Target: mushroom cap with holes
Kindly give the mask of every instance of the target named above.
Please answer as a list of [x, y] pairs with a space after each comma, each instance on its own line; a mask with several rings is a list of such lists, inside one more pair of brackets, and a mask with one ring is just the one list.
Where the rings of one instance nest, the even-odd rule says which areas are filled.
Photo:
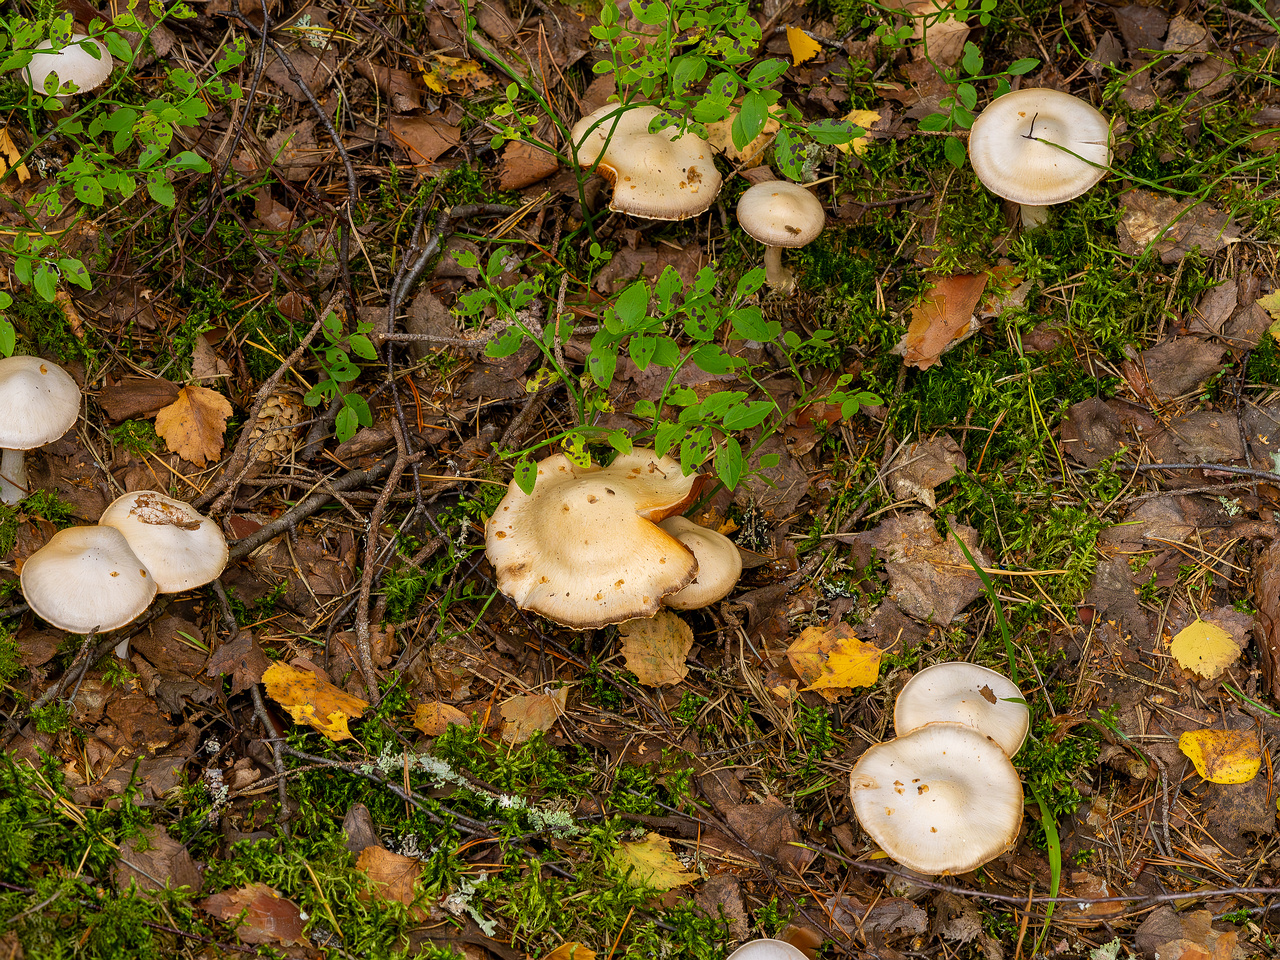
[[999, 744], [1009, 757], [1015, 755], [1025, 740], [1029, 727], [1030, 714], [1019, 688], [1008, 678], [997, 672], [973, 663], [955, 661], [935, 664], [916, 673], [905, 685], [895, 701], [894, 716], [895, 731], [899, 737], [929, 723], [944, 721], [958, 722], [973, 727]]
[[[77, 92], [85, 92], [100, 86], [111, 74], [113, 67], [112, 57], [104, 45], [97, 40], [75, 32], [66, 44], [58, 51], [51, 51], [52, 41], [47, 39], [38, 44], [36, 49], [51, 52], [35, 53], [27, 67], [25, 75], [30, 86], [39, 93], [44, 94], [46, 81], [50, 74], [56, 74], [60, 84], [70, 82], [75, 84]], [[89, 47], [95, 48], [98, 54], [96, 58]]]
[[659, 526], [682, 543], [694, 554], [698, 564], [697, 575], [689, 585], [663, 599], [663, 605], [678, 610], [700, 609], [720, 600], [732, 591], [742, 573], [742, 558], [735, 543], [719, 533], [697, 524], [680, 515], [675, 515], [660, 521]]
[[111, 503], [100, 517], [99, 524], [116, 528], [123, 533], [130, 546], [151, 572], [160, 593], [175, 593], [201, 586], [217, 578], [226, 566], [229, 553], [225, 538], [215, 522], [199, 513], [189, 504], [153, 491], [143, 490], [125, 494]]
[[868, 748], [854, 765], [850, 782], [850, 799], [860, 824], [889, 857], [905, 867], [930, 875], [965, 873], [983, 865], [1011, 848], [1016, 841], [1023, 816], [1023, 790], [1017, 773], [1001, 746], [973, 728], [960, 723], [933, 722], [895, 739]]
[[785, 941], [774, 939], [758, 939], [744, 944], [730, 954], [728, 960], [808, 960], [807, 955], [797, 947]]
[[125, 625], [143, 614], [157, 593], [156, 582], [118, 529], [101, 526], [82, 526], [65, 529], [54, 534], [46, 544], [27, 559], [21, 568], [20, 581], [27, 603], [40, 618], [56, 627], [74, 633], [85, 634], [94, 629], [105, 632]]
[[825, 214], [821, 203], [808, 189], [789, 181], [770, 180], [753, 185], [742, 194], [737, 209], [737, 218], [744, 231], [756, 240], [769, 246], [788, 247], [801, 247], [815, 239], [825, 226]]
[[19, 450], [33, 449], [60, 438], [75, 422], [79, 412], [81, 393], [74, 380], [60, 366], [37, 357], [14, 356], [0, 359], [0, 412], [0, 448]]
[[614, 187], [610, 210], [656, 220], [680, 220], [700, 214], [712, 205], [721, 187], [721, 176], [715, 167], [710, 144], [690, 132], [679, 136], [678, 127], [668, 126], [655, 133], [648, 133], [649, 123], [662, 112], [649, 105], [626, 109], [612, 102], [581, 118], [571, 131], [571, 138], [578, 146], [578, 162], [585, 168], [599, 160], [597, 169]]
[[1108, 119], [1090, 104], [1065, 92], [1033, 87], [1005, 94], [988, 105], [975, 121], [970, 132], [968, 151], [976, 176], [992, 193], [1020, 204], [1044, 206], [1065, 202], [1083, 194], [1107, 174], [1111, 156]]
[[496, 570], [498, 587], [522, 609], [532, 611], [571, 629], [583, 630], [657, 614], [662, 598], [687, 586], [697, 573], [697, 562], [692, 553], [656, 523], [686, 506], [698, 475], [684, 476], [677, 462], [648, 450], [636, 449], [607, 466], [578, 467], [559, 454], [539, 462], [533, 494], [525, 494], [514, 481], [486, 525], [486, 555]]

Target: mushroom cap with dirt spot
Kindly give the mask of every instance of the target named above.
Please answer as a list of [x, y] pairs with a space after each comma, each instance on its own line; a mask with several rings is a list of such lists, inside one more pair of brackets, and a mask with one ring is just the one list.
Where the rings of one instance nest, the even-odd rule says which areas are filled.
[[904, 686], [896, 698], [894, 710], [895, 733], [900, 737], [926, 724], [941, 721], [959, 722], [975, 728], [998, 743], [1011, 758], [1023, 745], [1029, 729], [1030, 714], [1019, 688], [1009, 678], [993, 670], [965, 661], [949, 661], [935, 664], [916, 673]]
[[143, 614], [157, 593], [156, 582], [118, 529], [102, 526], [82, 526], [61, 530], [24, 562], [20, 576], [24, 596], [37, 616], [54, 626], [73, 633], [85, 634], [94, 629], [105, 632], [125, 625]]
[[220, 529], [211, 519], [200, 514], [189, 504], [149, 490], [126, 493], [111, 503], [100, 517], [99, 524], [116, 528], [123, 533], [130, 546], [148, 568], [155, 579], [160, 593], [174, 593], [196, 588], [217, 578], [225, 568], [229, 554], [228, 545]]
[[58, 365], [38, 357], [26, 356], [12, 356], [0, 360], [0, 448], [20, 450], [32, 449], [54, 441], [65, 434], [75, 422], [79, 412], [81, 393], [74, 380]]
[[[25, 71], [25, 77], [32, 89], [41, 94], [46, 94], [45, 85], [50, 74], [56, 74], [60, 85], [69, 82], [74, 84], [78, 93], [90, 91], [101, 85], [111, 74], [113, 67], [112, 56], [100, 41], [75, 32], [60, 50], [52, 51], [52, 41], [47, 39], [37, 45], [37, 51], [50, 51], [35, 53]], [[97, 53], [96, 58], [90, 47]]]
[[717, 602], [732, 591], [742, 572], [742, 559], [737, 547], [733, 541], [719, 533], [697, 524], [680, 515], [675, 515], [660, 521], [659, 526], [686, 546], [694, 555], [698, 564], [697, 576], [689, 585], [663, 599], [664, 606], [680, 610], [700, 609]]
[[588, 629], [657, 614], [663, 598], [687, 586], [697, 574], [697, 561], [689, 550], [656, 523], [686, 506], [698, 475], [685, 476], [677, 462], [648, 450], [635, 449], [607, 466], [577, 467], [561, 453], [539, 462], [533, 493], [525, 494], [514, 481], [486, 525], [486, 555], [495, 568], [499, 589], [519, 606], [575, 630]]
[[756, 240], [769, 246], [786, 247], [801, 247], [816, 239], [825, 226], [825, 214], [821, 203], [808, 189], [789, 181], [770, 180], [753, 185], [742, 194], [737, 209], [737, 218], [744, 231]]

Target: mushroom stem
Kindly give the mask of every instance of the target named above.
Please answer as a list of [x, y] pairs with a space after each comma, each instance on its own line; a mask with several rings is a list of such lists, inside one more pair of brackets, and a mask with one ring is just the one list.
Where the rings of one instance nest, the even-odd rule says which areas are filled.
[[782, 255], [783, 247], [766, 244], [765, 249], [764, 264], [766, 271], [766, 281], [770, 287], [775, 288], [780, 294], [790, 294], [795, 286], [794, 276], [790, 270], [782, 265]]
[[1039, 205], [1021, 204], [1020, 208], [1023, 230], [1033, 230], [1045, 225], [1048, 221], [1049, 209], [1048, 205]]
[[27, 496], [28, 479], [25, 464], [25, 450], [4, 448], [0, 464], [0, 501], [7, 505], [14, 505]]

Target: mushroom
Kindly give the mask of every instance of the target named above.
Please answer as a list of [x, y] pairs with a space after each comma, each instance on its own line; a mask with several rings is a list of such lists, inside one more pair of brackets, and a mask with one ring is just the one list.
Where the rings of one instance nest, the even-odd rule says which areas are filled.
[[695, 579], [688, 586], [662, 599], [663, 605], [678, 610], [698, 609], [711, 605], [729, 594], [737, 583], [742, 571], [742, 560], [735, 543], [719, 533], [697, 524], [680, 515], [675, 515], [660, 521], [659, 526], [682, 543], [696, 557], [698, 567]]
[[28, 484], [24, 452], [60, 438], [75, 422], [79, 412], [80, 391], [74, 380], [61, 367], [37, 357], [13, 356], [0, 360], [0, 448], [4, 449], [0, 462], [0, 502], [11, 505], [26, 497]]
[[767, 938], [754, 940], [744, 944], [730, 954], [728, 960], [808, 960], [807, 955], [797, 947], [785, 941]]
[[1020, 204], [1023, 229], [1033, 229], [1046, 223], [1049, 205], [1066, 202], [1086, 192], [1108, 172], [1111, 157], [1109, 120], [1087, 102], [1063, 92], [1044, 88], [1031, 88], [1008, 93], [992, 101], [976, 119], [969, 134], [968, 151], [977, 178], [996, 195]]
[[125, 625], [143, 614], [157, 593], [156, 582], [118, 529], [101, 526], [81, 526], [61, 530], [26, 560], [21, 569], [20, 582], [26, 601], [37, 616], [54, 626], [73, 633], [106, 632]]
[[540, 461], [533, 493], [525, 494], [514, 481], [486, 525], [486, 554], [496, 571], [498, 588], [522, 609], [530, 610], [571, 629], [583, 630], [657, 614], [662, 598], [687, 586], [698, 572], [697, 560], [685, 546], [658, 526], [657, 522], [682, 509], [690, 498], [697, 475], [685, 476], [676, 461], [639, 448], [616, 458], [609, 467], [578, 467], [561, 454]]
[[656, 220], [681, 220], [701, 214], [712, 205], [721, 187], [721, 176], [715, 167], [709, 143], [691, 133], [680, 134], [676, 126], [667, 126], [655, 133], [649, 133], [649, 123], [662, 112], [650, 105], [627, 108], [612, 102], [583, 117], [573, 128], [570, 135], [577, 148], [578, 163], [585, 168], [598, 162], [597, 169], [614, 187], [610, 210]]
[[26, 79], [34, 91], [43, 95], [50, 93], [56, 94], [58, 90], [46, 91], [46, 84], [50, 74], [56, 74], [59, 85], [69, 83], [74, 85], [76, 94], [96, 89], [110, 76], [113, 68], [112, 58], [105, 46], [99, 41], [83, 34], [73, 33], [67, 42], [57, 51], [52, 50], [53, 41], [46, 39], [36, 46], [36, 51], [47, 50], [51, 52], [34, 54], [26, 69]]
[[1029, 729], [1030, 715], [1021, 691], [1010, 679], [997, 672], [973, 663], [955, 661], [935, 664], [916, 673], [904, 686], [896, 699], [894, 711], [895, 732], [901, 736], [927, 724], [938, 721], [954, 721], [970, 726], [997, 742], [1009, 757], [1014, 756], [1025, 740]]
[[125, 494], [111, 503], [100, 517], [98, 524], [118, 529], [154, 577], [159, 593], [175, 593], [201, 586], [217, 578], [226, 566], [229, 553], [225, 538], [216, 524], [186, 503], [153, 491], [143, 490]]
[[790, 293], [795, 287], [793, 273], [782, 265], [782, 247], [803, 247], [820, 234], [825, 224], [825, 215], [821, 204], [808, 189], [789, 181], [765, 181], [749, 187], [742, 195], [737, 206], [737, 218], [744, 231], [756, 240], [766, 245], [764, 262], [767, 284], [784, 294]]
[[865, 750], [852, 769], [850, 783], [851, 802], [860, 824], [890, 858], [908, 868], [929, 875], [959, 874], [973, 870], [1010, 849], [1016, 841], [1023, 816], [1023, 790], [1017, 773], [1001, 746], [973, 728], [960, 723], [936, 722]]

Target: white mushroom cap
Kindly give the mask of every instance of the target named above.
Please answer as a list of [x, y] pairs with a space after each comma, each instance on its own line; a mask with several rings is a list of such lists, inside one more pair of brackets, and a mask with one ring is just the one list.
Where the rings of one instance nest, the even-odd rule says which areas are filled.
[[32, 610], [43, 620], [63, 630], [83, 634], [95, 629], [104, 632], [123, 626], [144, 613], [157, 592], [156, 583], [141, 560], [134, 554], [122, 533], [112, 527], [82, 526], [61, 530], [24, 562], [20, 576], [23, 593]]
[[908, 868], [929, 875], [965, 873], [983, 865], [1011, 848], [1016, 841], [1023, 817], [1023, 791], [1017, 772], [1000, 746], [975, 729], [959, 723], [930, 723], [904, 736], [868, 748], [851, 770], [850, 799], [860, 824], [890, 858]]
[[151, 572], [160, 593], [174, 593], [195, 588], [216, 579], [226, 566], [229, 553], [225, 538], [216, 523], [199, 513], [189, 504], [153, 491], [136, 491], [119, 497], [108, 506], [100, 518], [99, 524], [116, 528], [123, 533], [130, 546]]
[[648, 450], [637, 449], [619, 457], [608, 467], [578, 468], [561, 454], [540, 461], [533, 493], [526, 495], [514, 481], [486, 526], [486, 554], [496, 571], [498, 588], [518, 605], [572, 629], [587, 629], [657, 614], [662, 598], [690, 584], [698, 570], [693, 554], [656, 524], [688, 501], [698, 475], [684, 476], [678, 463]]
[[1106, 117], [1087, 102], [1063, 92], [1041, 88], [1031, 88], [1005, 94], [986, 107], [972, 125], [967, 149], [977, 178], [995, 194], [1023, 205], [1044, 206], [1065, 202], [1082, 194], [1106, 175], [1111, 158], [1109, 125]]
[[728, 960], [808, 960], [807, 955], [798, 948], [785, 941], [774, 939], [758, 939], [744, 944], [731, 953]]
[[795, 286], [792, 272], [781, 264], [781, 247], [803, 247], [820, 234], [825, 224], [825, 215], [822, 205], [810, 191], [790, 181], [766, 181], [749, 187], [741, 196], [737, 209], [737, 218], [744, 231], [766, 245], [765, 260], [766, 282], [786, 294]]
[[649, 123], [662, 111], [650, 105], [625, 108], [611, 102], [580, 119], [571, 132], [580, 165], [587, 167], [599, 160], [597, 170], [614, 185], [610, 210], [656, 220], [679, 220], [698, 215], [711, 207], [723, 181], [713, 162], [713, 151], [706, 141], [689, 132], [679, 136], [677, 127], [669, 126], [653, 134], [648, 133]]
[[678, 610], [700, 609], [720, 600], [732, 591], [742, 572], [742, 559], [735, 543], [719, 533], [697, 524], [680, 515], [675, 515], [661, 521], [658, 525], [692, 552], [698, 564], [696, 577], [689, 585], [663, 599], [663, 605]]
[[939, 721], [952, 721], [971, 726], [998, 743], [1009, 757], [1015, 755], [1025, 740], [1029, 727], [1030, 715], [1020, 690], [1010, 679], [997, 672], [973, 663], [955, 661], [935, 664], [918, 672], [906, 684], [895, 701], [894, 718], [895, 732], [901, 736], [927, 724]]
[[[47, 53], [35, 53], [26, 69], [26, 78], [31, 87], [40, 94], [46, 93], [46, 82], [51, 74], [56, 74], [60, 85], [70, 82], [74, 84], [77, 92], [85, 92], [100, 86], [111, 74], [113, 67], [111, 55], [102, 43], [83, 34], [73, 33], [70, 39], [60, 50]], [[52, 50], [52, 40], [45, 40], [36, 46], [36, 50]]]
[[37, 357], [13, 356], [0, 360], [0, 445], [4, 451], [0, 463], [0, 502], [13, 505], [27, 495], [27, 476], [23, 451], [43, 445], [59, 438], [74, 424], [79, 412], [80, 392], [74, 380], [58, 365]]

